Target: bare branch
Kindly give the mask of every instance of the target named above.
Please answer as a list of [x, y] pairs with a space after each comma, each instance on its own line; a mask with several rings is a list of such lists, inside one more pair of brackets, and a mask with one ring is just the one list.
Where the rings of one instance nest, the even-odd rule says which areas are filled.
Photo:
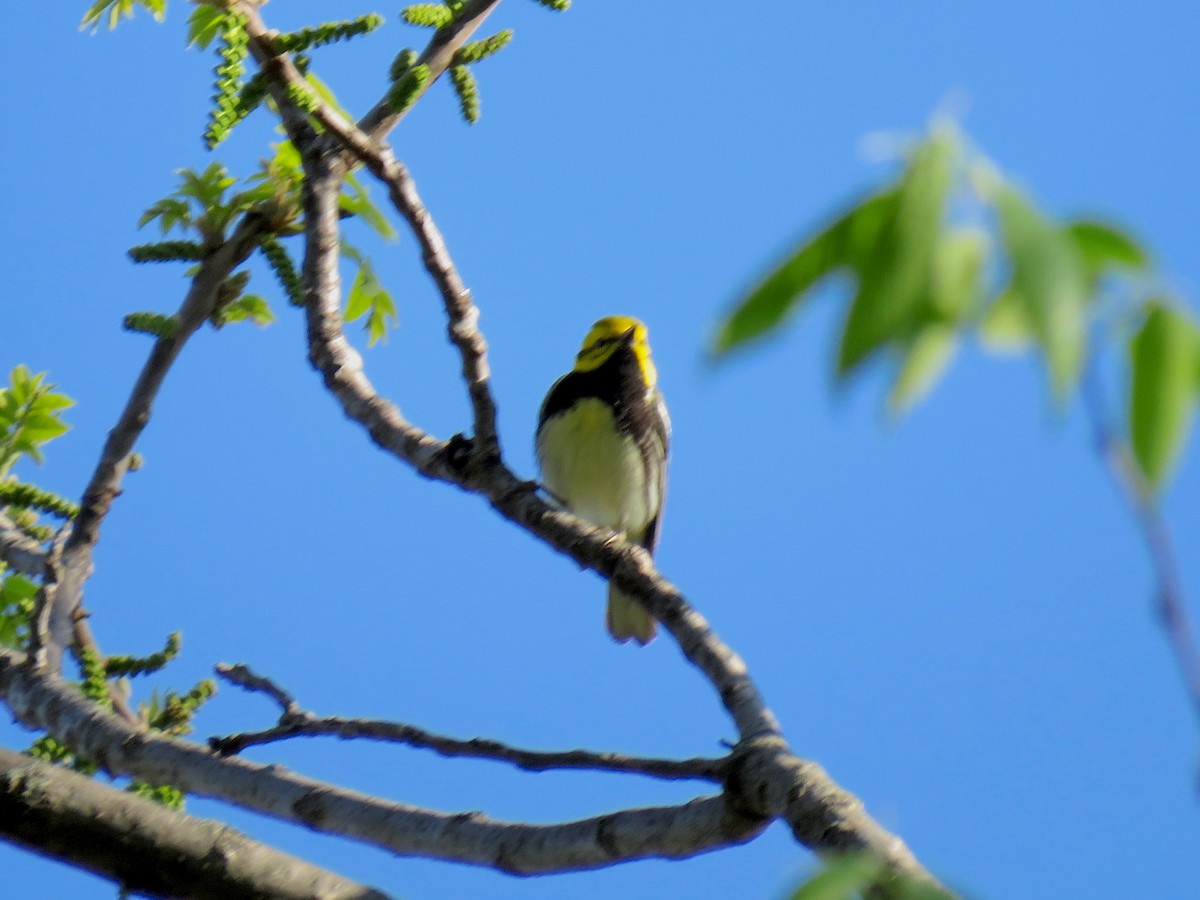
[[139, 730], [89, 701], [57, 677], [24, 665], [23, 655], [0, 649], [0, 695], [24, 724], [50, 731], [74, 751], [111, 774], [134, 776], [156, 784], [171, 784], [191, 794], [217, 799], [327, 834], [338, 835], [398, 853], [467, 863], [523, 874], [575, 871], [601, 867], [641, 857], [682, 858], [752, 839], [768, 822], [737, 810], [722, 796], [701, 797], [682, 805], [625, 810], [552, 826], [496, 821], [480, 813], [447, 814], [380, 799], [300, 776], [277, 766], [260, 766], [237, 757], [219, 757], [196, 744]]
[[65, 543], [72, 529], [71, 523], [67, 522], [59, 529], [46, 556], [42, 573], [43, 579], [37, 594], [33, 611], [30, 617], [30, 634], [28, 652], [28, 660], [31, 665], [43, 668], [46, 664], [46, 654], [50, 639], [50, 614], [62, 575], [62, 556]]
[[0, 748], [0, 836], [37, 853], [63, 861], [114, 881], [121, 888], [149, 896], [225, 900], [267, 898], [290, 900], [387, 900], [386, 895], [258, 842], [221, 823], [195, 818], [28, 756]]
[[30, 537], [9, 518], [0, 511], [0, 561], [14, 571], [32, 577], [37, 577], [41, 575], [44, 567], [46, 554], [39, 542]]
[[478, 327], [479, 312], [451, 259], [443, 238], [417, 192], [415, 183], [404, 166], [393, 157], [390, 147], [383, 145], [374, 159], [365, 160], [371, 171], [387, 185], [392, 203], [408, 222], [421, 245], [424, 265], [441, 293], [448, 320], [449, 336], [458, 349], [462, 360], [462, 375], [468, 389], [474, 415], [474, 451], [486, 460], [499, 457], [500, 451], [496, 429], [496, 408], [490, 389], [490, 371], [487, 360], [487, 345]]
[[246, 664], [217, 664], [214, 668], [219, 676], [230, 683], [251, 692], [265, 693], [281, 707], [282, 717], [299, 715], [303, 713], [294, 698], [285, 690], [270, 679], [253, 672]]
[[534, 751], [513, 747], [494, 740], [480, 738], [462, 740], [436, 734], [409, 724], [370, 719], [351, 719], [340, 717], [318, 717], [299, 708], [291, 696], [270, 679], [257, 675], [243, 665], [232, 666], [220, 665], [215, 668], [220, 677], [248, 690], [265, 693], [281, 706], [283, 711], [276, 726], [266, 730], [209, 738], [209, 746], [221, 755], [237, 754], [247, 748], [297, 737], [329, 736], [344, 739], [366, 739], [432, 750], [445, 757], [464, 757], [508, 762], [527, 771], [543, 771], [563, 769], [581, 769], [639, 774], [667, 780], [698, 779], [723, 783], [729, 759], [695, 758], [680, 760], [640, 757], [583, 750], [559, 751]]
[[120, 417], [109, 435], [96, 468], [83, 495], [80, 511], [63, 552], [62, 575], [50, 613], [50, 640], [47, 650], [47, 664], [55, 671], [60, 671], [63, 653], [78, 632], [76, 613], [82, 601], [83, 585], [91, 573], [93, 550], [99, 538], [100, 526], [120, 488], [134, 445], [148, 422], [155, 398], [171, 366], [189, 338], [210, 317], [220, 284], [253, 249], [263, 226], [256, 216], [246, 216], [233, 235], [205, 258], [177, 315], [178, 329], [172, 337], [157, 339]]

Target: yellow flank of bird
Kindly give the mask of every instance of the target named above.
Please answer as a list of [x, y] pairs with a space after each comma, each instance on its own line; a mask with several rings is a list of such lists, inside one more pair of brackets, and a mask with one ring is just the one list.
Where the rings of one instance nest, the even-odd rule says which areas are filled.
[[[588, 521], [624, 533], [626, 539], [653, 551], [657, 543], [665, 493], [670, 422], [657, 385], [657, 373], [650, 356], [647, 328], [637, 318], [613, 315], [595, 322], [585, 338], [572, 370], [553, 384], [542, 405], [535, 444], [545, 488], [568, 509]], [[655, 621], [637, 601], [610, 585], [607, 623], [611, 635], [622, 643], [632, 638], [642, 645], [649, 642], [655, 634]]]

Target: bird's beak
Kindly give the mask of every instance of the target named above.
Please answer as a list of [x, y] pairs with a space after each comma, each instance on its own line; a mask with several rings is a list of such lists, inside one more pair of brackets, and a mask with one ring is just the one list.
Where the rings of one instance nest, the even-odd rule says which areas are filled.
[[621, 335], [621, 342], [626, 346], [631, 346], [635, 341], [635, 337], [637, 329], [635, 325]]

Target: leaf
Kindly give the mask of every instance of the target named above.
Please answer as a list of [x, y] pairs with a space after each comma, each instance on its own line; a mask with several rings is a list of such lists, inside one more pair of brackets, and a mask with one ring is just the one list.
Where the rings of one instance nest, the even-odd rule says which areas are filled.
[[829, 861], [824, 869], [811, 878], [791, 895], [790, 900], [851, 900], [876, 882], [885, 867], [882, 861], [868, 854], [851, 854]]
[[274, 322], [276, 318], [267, 301], [259, 295], [245, 294], [223, 307], [220, 312], [220, 324], [228, 324], [248, 320], [259, 326], [265, 326]]
[[342, 106], [329, 86], [311, 72], [305, 73], [305, 79], [323, 101], [339, 113], [347, 121], [353, 123], [355, 118]]
[[808, 291], [823, 279], [839, 270], [855, 265], [876, 242], [879, 231], [890, 216], [898, 198], [894, 190], [871, 196], [841, 216], [810, 240], [799, 247], [736, 306], [720, 325], [713, 343], [713, 355], [720, 356], [780, 327], [785, 317], [796, 309]]
[[[122, 18], [131, 18], [134, 12], [135, 0], [96, 0], [85, 13], [80, 25], [81, 30], [90, 28], [93, 35], [100, 27], [101, 21], [107, 16], [107, 25], [109, 30], [113, 30]], [[136, 0], [136, 5], [144, 8], [151, 12], [156, 20], [161, 22], [165, 13], [166, 0]]]
[[931, 306], [933, 262], [945, 216], [958, 154], [958, 141], [952, 132], [944, 128], [916, 148], [900, 183], [894, 216], [883, 227], [876, 250], [858, 261], [859, 287], [845, 320], [838, 356], [837, 374], [844, 378], [886, 342], [905, 339], [921, 319], [922, 306]]
[[368, 312], [371, 306], [371, 298], [364, 288], [365, 270], [360, 268], [353, 282], [347, 298], [347, 302], [343, 315], [345, 321], [350, 322], [358, 319]]
[[1119, 268], [1142, 270], [1148, 268], [1150, 261], [1148, 253], [1130, 236], [1115, 226], [1095, 220], [1079, 219], [1066, 223], [1065, 230], [1078, 250], [1088, 274], [1089, 281], [1094, 282], [1106, 269]]
[[984, 345], [994, 353], [1013, 353], [1026, 349], [1034, 339], [1033, 327], [1019, 297], [1010, 290], [1004, 290], [998, 295], [989, 308], [980, 325], [980, 335]]
[[964, 227], [947, 231], [938, 241], [933, 262], [932, 291], [934, 310], [937, 315], [951, 321], [959, 321], [974, 312], [982, 297], [982, 276], [985, 262], [989, 254], [989, 235], [981, 229]]
[[201, 50], [206, 49], [222, 32], [225, 10], [207, 4], [199, 3], [194, 8], [188, 20], [188, 41], [187, 46], [197, 45]]
[[903, 415], [924, 398], [940, 378], [953, 358], [958, 346], [957, 330], [953, 324], [937, 322], [924, 326], [910, 342], [888, 398], [889, 411], [894, 415]]
[[54, 392], [54, 384], [45, 383], [45, 372], [34, 375], [23, 365], [18, 365], [10, 373], [10, 385], [6, 388], [0, 388], [0, 479], [4, 476], [18, 458], [24, 454], [40, 464], [43, 459], [39, 446], [65, 433], [70, 427], [58, 417], [57, 412], [74, 404], [66, 395]]
[[1129, 428], [1134, 456], [1153, 492], [1159, 492], [1170, 476], [1189, 433], [1196, 402], [1200, 392], [1196, 377], [1197, 368], [1200, 364], [1200, 332], [1190, 318], [1159, 301], [1152, 301], [1143, 325], [1131, 340], [1131, 380]]
[[[346, 186], [339, 198], [339, 207], [344, 211], [358, 216], [379, 235], [385, 239], [394, 239], [398, 234], [382, 211], [371, 199], [367, 188], [351, 173], [346, 176]], [[346, 193], [347, 187], [351, 193]]]
[[1064, 401], [1078, 381], [1083, 365], [1086, 335], [1085, 308], [1087, 293], [1086, 271], [1074, 242], [1065, 231], [1049, 221], [1016, 189], [1002, 184], [997, 188], [996, 199], [1001, 233], [1011, 264], [1010, 290], [1028, 321], [1033, 335], [1045, 353], [1052, 391], [1058, 401]]
[[374, 346], [377, 342], [385, 338], [388, 328], [393, 325], [397, 317], [397, 308], [392, 297], [379, 280], [369, 260], [356, 248], [343, 240], [341, 253], [357, 263], [359, 267], [348, 294], [343, 316], [346, 321], [354, 321], [366, 315], [367, 319], [363, 326], [368, 336], [368, 347]]

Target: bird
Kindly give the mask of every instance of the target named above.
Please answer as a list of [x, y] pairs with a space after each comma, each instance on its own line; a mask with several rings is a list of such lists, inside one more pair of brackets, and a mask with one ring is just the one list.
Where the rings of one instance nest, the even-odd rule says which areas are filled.
[[[653, 554], [659, 539], [666, 487], [671, 425], [651, 358], [647, 327], [637, 318], [617, 315], [599, 319], [588, 332], [576, 356], [573, 369], [553, 383], [540, 408], [534, 446], [545, 490], [569, 511], [595, 525], [611, 528]], [[655, 637], [656, 622], [641, 604], [610, 582], [606, 621], [609, 634], [620, 644], [632, 639], [644, 646]]]

